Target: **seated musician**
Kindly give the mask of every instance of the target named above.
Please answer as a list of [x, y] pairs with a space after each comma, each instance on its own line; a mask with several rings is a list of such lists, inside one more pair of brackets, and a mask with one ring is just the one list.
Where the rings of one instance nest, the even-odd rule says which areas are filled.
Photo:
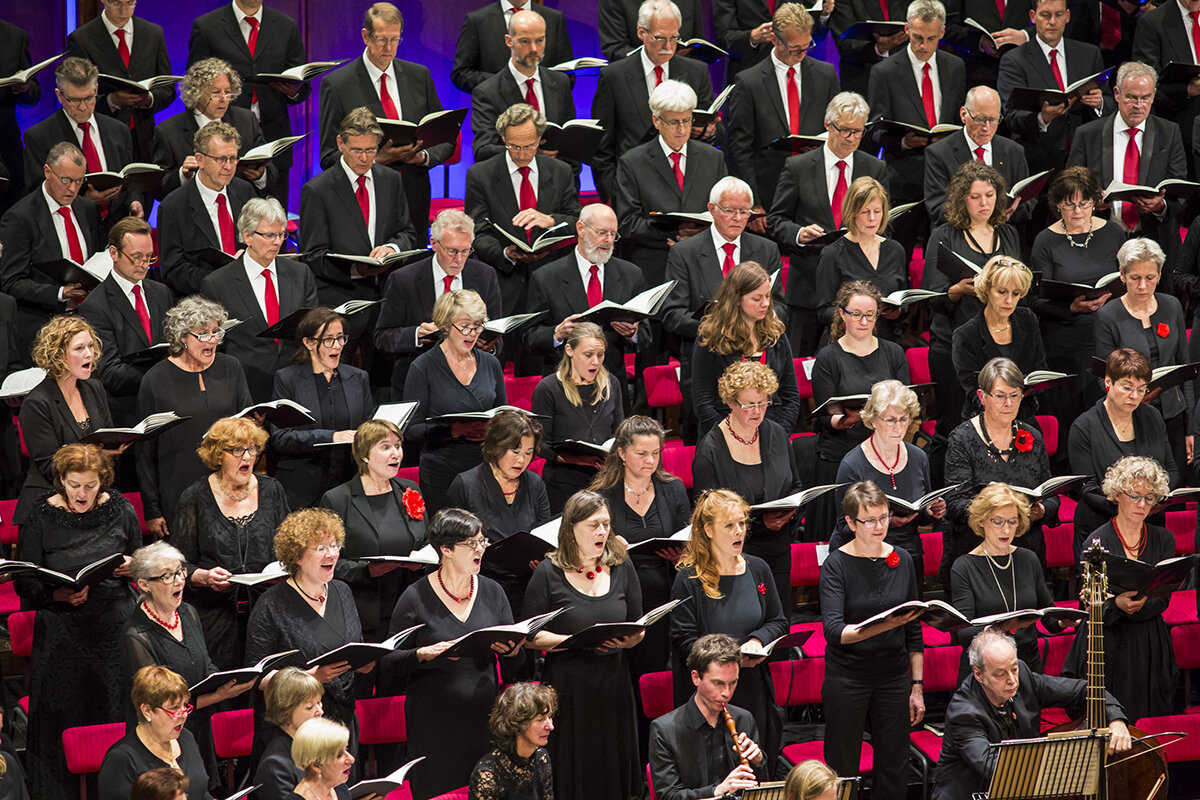
[[[721, 797], [754, 786], [766, 776], [763, 753], [754, 740], [758, 739], [757, 727], [751, 714], [746, 710], [727, 704], [737, 686], [741, 657], [738, 641], [725, 634], [708, 634], [697, 639], [688, 656], [687, 663], [696, 692], [686, 703], [665, 715], [652, 721], [650, 729], [649, 760], [654, 792], [660, 800], [694, 800], [698, 798]], [[738, 732], [736, 742], [732, 741], [722, 712], [727, 709]]]
[[[947, 723], [937, 770], [933, 800], [970, 800], [973, 793], [984, 791], [990, 778], [986, 771], [988, 745], [1007, 740], [1039, 737], [1042, 708], [1048, 706], [1082, 706], [1087, 688], [1087, 681], [1038, 675], [1017, 659], [1015, 642], [1012, 637], [989, 628], [977, 635], [970, 645], [969, 657], [973, 675], [967, 677], [954, 693], [946, 712]], [[1111, 694], [1105, 693], [1105, 712], [1111, 735], [1108, 745], [1109, 754], [1128, 751], [1132, 745], [1123, 709]]]

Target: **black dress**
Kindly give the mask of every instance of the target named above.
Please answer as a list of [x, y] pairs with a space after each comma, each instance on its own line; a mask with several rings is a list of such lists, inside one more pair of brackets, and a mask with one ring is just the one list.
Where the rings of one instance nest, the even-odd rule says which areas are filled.
[[[128, 800], [133, 785], [139, 776], [150, 770], [170, 766], [146, 747], [133, 729], [127, 735], [111, 747], [104, 756], [98, 775], [99, 800]], [[185, 727], [178, 737], [181, 752], [177, 760], [179, 767], [189, 779], [189, 786], [186, 796], [188, 800], [212, 800], [208, 790], [209, 780], [200, 752], [190, 731]]]
[[[877, 287], [883, 296], [909, 287], [908, 260], [903, 246], [894, 239], [885, 238], [880, 244], [877, 266], [872, 266], [859, 244], [843, 237], [821, 250], [817, 267], [816, 288], [819, 321], [827, 331], [836, 310], [833, 305], [839, 288], [846, 282], [862, 280]], [[906, 322], [904, 313], [898, 320], [890, 320], [880, 317], [876, 329], [877, 335], [894, 342], [900, 341]]]
[[447, 422], [429, 422], [432, 417], [457, 413], [486, 411], [507, 403], [502, 366], [495, 356], [477, 349], [473, 351], [477, 362], [476, 371], [468, 385], [463, 385], [454, 374], [441, 347], [437, 346], [415, 359], [408, 371], [403, 394], [405, 401], [418, 403], [418, 409], [405, 434], [421, 444], [420, 463], [420, 482], [430, 515], [446, 506], [446, 493], [455, 476], [483, 462], [480, 443], [451, 437], [451, 424]]
[[183, 492], [171, 530], [171, 540], [185, 556], [188, 575], [188, 594], [199, 615], [212, 659], [220, 671], [241, 667], [245, 644], [245, 628], [252, 603], [261, 593], [261, 587], [231, 586], [222, 592], [190, 584], [192, 576], [197, 569], [225, 568], [234, 574], [257, 573], [276, 561], [273, 542], [275, 531], [289, 512], [285, 491], [279, 481], [264, 475], [258, 475], [258, 508], [252, 514], [236, 519], [225, 516], [218, 505], [207, 476], [196, 481]]
[[[789, 624], [778, 597], [772, 589], [769, 569], [761, 559], [747, 554], [745, 571], [739, 575], [722, 575], [719, 579], [720, 599], [707, 597], [693, 567], [678, 571], [672, 590], [672, 599], [689, 598], [672, 612], [670, 623], [674, 667], [673, 674], [675, 706], [688, 702], [695, 689], [686, 666], [686, 659], [697, 639], [709, 633], [725, 633], [743, 643], [752, 638], [765, 645], [788, 632]], [[776, 703], [768, 662], [764, 661], [755, 667], [741, 669], [737, 687], [730, 703], [751, 713], [762, 737], [760, 744], [766, 759], [767, 774], [774, 774], [774, 764], [782, 743], [783, 715]]]
[[205, 433], [218, 419], [235, 414], [253, 403], [240, 362], [229, 356], [219, 352], [210, 366], [201, 373], [187, 371], [164, 359], [146, 371], [138, 393], [138, 417], [143, 418], [150, 414], [172, 410], [188, 419], [152, 439], [138, 443], [135, 447], [145, 518], [149, 521], [163, 516], [172, 532], [180, 497], [188, 486], [211, 472], [196, 453]]
[[[932, 490], [928, 458], [923, 450], [907, 442], [903, 442], [907, 455], [907, 462], [903, 469], [893, 475], [878, 470], [870, 463], [861, 447], [857, 447], [844, 457], [837, 473], [836, 482], [841, 485], [864, 481], [873, 482], [883, 493], [913, 502]], [[922, 510], [912, 521], [902, 526], [891, 525], [886, 536], [887, 543], [906, 550], [912, 556], [914, 564], [922, 564], [923, 548], [917, 525], [931, 522], [932, 518]], [[835, 529], [830, 539], [830, 550], [841, 547], [853, 538], [843, 516], [839, 516]], [[836, 508], [841, 508], [845, 487], [833, 491]]]
[[468, 796], [469, 800], [554, 800], [551, 760], [547, 749], [539, 746], [528, 759], [497, 749], [486, 754], [475, 766], [471, 776]]
[[543, 428], [542, 456], [546, 459], [542, 474], [548, 495], [552, 513], [560, 513], [567, 500], [576, 492], [587, 487], [596, 476], [596, 468], [558, 462], [554, 445], [569, 439], [600, 445], [612, 438], [617, 426], [624, 420], [624, 408], [619, 380], [610, 373], [608, 377], [610, 390], [608, 398], [593, 405], [597, 389], [596, 384], [576, 386], [582, 403], [578, 406], [573, 405], [567, 398], [561, 382], [555, 373], [542, 378], [533, 391], [531, 408], [534, 414], [540, 415]]
[[252, 785], [261, 786], [254, 794], [256, 800], [286, 800], [293, 795], [293, 791], [305, 775], [295, 764], [291, 756], [292, 737], [277, 727], [272, 727], [269, 739], [260, 757], [253, 776]]
[[765, 415], [790, 433], [795, 427], [801, 404], [795, 371], [795, 364], [790, 342], [785, 335], [764, 349], [760, 356], [750, 359], [740, 354], [720, 354], [701, 346], [697, 340], [693, 345], [691, 363], [693, 392], [692, 401], [699, 424], [699, 434], [705, 433], [730, 412], [728, 406], [720, 399], [717, 384], [724, 371], [733, 363], [744, 360], [758, 360], [768, 366], [777, 375], [779, 388]]
[[405, 710], [407, 726], [407, 758], [426, 757], [408, 776], [415, 800], [433, 797], [466, 785], [476, 761], [489, 750], [488, 717], [498, 692], [496, 656], [492, 651], [482, 657], [440, 658], [419, 662], [417, 649], [460, 637], [480, 628], [513, 623], [513, 616], [500, 585], [481, 576], [477, 580], [477, 593], [466, 621], [459, 620], [438, 596], [427, 578], [412, 585], [402, 595], [390, 620], [391, 634], [416, 624], [425, 624], [401, 648], [381, 662], [390, 680], [392, 676], [408, 676]]
[[[637, 745], [634, 698], [624, 648], [608, 653], [574, 650], [546, 654], [542, 681], [556, 688], [559, 706], [548, 747], [554, 768], [555, 795], [574, 800], [624, 800], [641, 795], [643, 780]], [[556, 634], [574, 634], [598, 622], [634, 621], [641, 615], [641, 593], [635, 569], [628, 560], [610, 568], [610, 590], [603, 596], [591, 597], [570, 586], [562, 570], [546, 558], [540, 563], [528, 585], [523, 618], [571, 606], [552, 621], [547, 629]]]
[[30, 800], [25, 771], [17, 757], [9, 752], [0, 753], [5, 763], [5, 772], [0, 778], [0, 800]]
[[[125, 579], [114, 577], [91, 586], [87, 600], [80, 607], [53, 601], [53, 586], [26, 574], [16, 577], [15, 587], [25, 609], [37, 609], [30, 673], [28, 751], [37, 756], [30, 763], [31, 796], [53, 800], [72, 800], [77, 796], [78, 778], [67, 772], [61, 737], [64, 728], [112, 722], [123, 718], [120, 666], [122, 633], [134, 606]], [[17, 558], [70, 574], [99, 559], [114, 553], [132, 554], [141, 544], [140, 526], [131, 503], [119, 494], [112, 493], [108, 501], [82, 515], [52, 506], [44, 499], [38, 501], [21, 529]]]
[[[336, 800], [351, 800], [351, 795], [349, 785], [349, 781], [334, 788]], [[285, 800], [309, 800], [309, 798], [291, 791]]]
[[[962, 420], [983, 410], [976, 392], [978, 386], [978, 374], [992, 358], [1003, 357], [1012, 360], [1024, 375], [1048, 368], [1037, 316], [1028, 308], [1019, 305], [1010, 317], [1012, 340], [1009, 344], [998, 344], [990, 332], [982, 310], [954, 332], [951, 356], [954, 373], [965, 397], [961, 410]], [[1036, 394], [1022, 400], [1019, 417], [1032, 422], [1039, 408]], [[930, 365], [934, 364], [934, 356], [931, 350]], [[938, 419], [939, 428], [943, 422]]]

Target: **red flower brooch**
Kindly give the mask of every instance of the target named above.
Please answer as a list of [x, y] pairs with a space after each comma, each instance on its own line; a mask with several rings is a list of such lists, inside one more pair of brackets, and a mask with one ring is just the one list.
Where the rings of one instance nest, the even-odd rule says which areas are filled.
[[425, 503], [421, 495], [413, 489], [410, 488], [405, 490], [402, 496], [402, 502], [405, 509], [410, 518], [416, 520], [423, 520], [425, 515]]
[[1032, 449], [1034, 441], [1033, 434], [1026, 430], [1022, 429], [1017, 431], [1014, 438], [1014, 447], [1019, 452], [1028, 452]]
[[1161, 338], [1165, 338], [1170, 335], [1170, 329], [1168, 323], [1158, 323], [1156, 330], [1156, 334]]
[[888, 567], [893, 569], [897, 567], [900, 563], [900, 559], [897, 552], [894, 550], [887, 556], [886, 561]]
[[765, 584], [760, 582], [757, 587], [758, 592], [762, 595], [766, 594]]

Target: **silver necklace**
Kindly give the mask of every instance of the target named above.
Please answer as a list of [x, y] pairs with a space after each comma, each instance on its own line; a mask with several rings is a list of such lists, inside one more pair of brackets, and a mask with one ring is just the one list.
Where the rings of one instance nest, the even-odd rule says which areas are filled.
[[1005, 611], [1015, 611], [1017, 602], [1015, 576], [1015, 570], [1010, 571], [1010, 575], [1012, 583], [1012, 589], [1013, 603], [1011, 608], [1000, 584], [996, 570], [1000, 569], [1001, 571], [1008, 570], [1012, 567], [1014, 552], [1010, 552], [1008, 563], [1002, 567], [998, 567], [995, 561], [984, 546], [983, 551], [991, 569], [992, 574], [1005, 607]]
[[648, 485], [645, 489], [638, 491], [633, 488], [626, 482], [624, 486], [627, 492], [634, 495], [639, 501], [649, 491], [652, 485]]
[[1072, 248], [1087, 248], [1091, 241], [1095, 233], [1095, 229], [1089, 229], [1086, 237], [1082, 243], [1077, 243], [1073, 237], [1079, 234], [1072, 234], [1066, 231], [1065, 224], [1064, 227], [1064, 231], [1067, 241]]

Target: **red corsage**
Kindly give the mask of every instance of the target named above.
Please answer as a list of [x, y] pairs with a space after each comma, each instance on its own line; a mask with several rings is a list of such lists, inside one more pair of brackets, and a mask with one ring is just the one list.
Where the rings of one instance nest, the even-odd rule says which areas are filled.
[[1014, 447], [1019, 452], [1028, 452], [1032, 449], [1034, 441], [1033, 434], [1026, 430], [1022, 429], [1017, 431], [1014, 438]]
[[415, 490], [410, 488], [405, 490], [402, 496], [402, 502], [405, 509], [410, 518], [418, 521], [424, 519], [426, 509], [423, 497]]
[[757, 587], [758, 592], [762, 595], [766, 595], [766, 588], [764, 583], [759, 583]]
[[897, 552], [894, 550], [886, 557], [886, 562], [889, 568], [895, 568], [899, 565], [900, 559]]
[[1156, 330], [1156, 334], [1161, 338], [1165, 338], [1170, 335], [1170, 329], [1168, 323], [1158, 323]]

